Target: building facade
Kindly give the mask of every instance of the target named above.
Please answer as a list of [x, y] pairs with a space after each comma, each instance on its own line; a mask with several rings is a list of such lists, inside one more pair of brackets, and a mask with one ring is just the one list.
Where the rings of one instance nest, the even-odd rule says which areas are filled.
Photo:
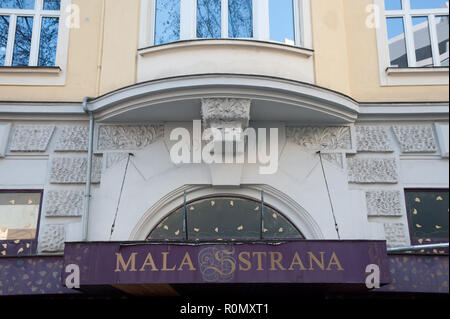
[[264, 292], [289, 290], [290, 295], [319, 288], [321, 294], [357, 293], [362, 296], [448, 295], [448, 232], [449, 170], [448, 33], [449, 5], [447, 0], [31, 0], [0, 0], [0, 296], [51, 295], [184, 295], [237, 284], [242, 292], [262, 283]]

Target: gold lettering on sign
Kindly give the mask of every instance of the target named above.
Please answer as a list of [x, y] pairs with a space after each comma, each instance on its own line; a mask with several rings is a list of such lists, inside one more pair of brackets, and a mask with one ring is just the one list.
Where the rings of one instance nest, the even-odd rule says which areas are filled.
[[296, 252], [292, 260], [292, 262], [289, 268], [289, 271], [293, 271], [295, 270], [294, 267], [295, 265], [299, 266], [299, 270], [305, 271], [306, 270], [307, 270], [304, 265], [300, 257], [298, 252]]
[[193, 264], [190, 256], [188, 252], [186, 252], [185, 256], [182, 261], [178, 269], [178, 271], [183, 271], [183, 266], [187, 265], [188, 266], [190, 271], [195, 271], [196, 269]]
[[286, 270], [281, 263], [283, 258], [283, 256], [281, 252], [270, 252], [271, 267], [270, 269], [271, 271], [275, 271], [277, 270], [276, 266], [277, 266], [279, 270], [285, 271]]
[[327, 270], [332, 270], [331, 267], [333, 265], [335, 265], [336, 266], [338, 271], [344, 271], [344, 269], [341, 264], [335, 252], [333, 252], [332, 256], [331, 256], [329, 264], [327, 268]]
[[158, 268], [156, 266], [152, 256], [149, 252], [141, 268], [140, 269], [141, 272], [145, 271], [146, 266], [151, 266], [151, 271], [158, 271]]
[[176, 267], [176, 265], [169, 269], [167, 266], [167, 261], [168, 263], [167, 257], [168, 259], [169, 252], [164, 252], [162, 253], [163, 257], [163, 266], [161, 270], [162, 271], [175, 271]]
[[256, 270], [258, 271], [262, 271], [264, 270], [263, 267], [262, 257], [265, 256], [267, 256], [267, 253], [265, 252], [255, 252], [254, 251], [253, 256], [257, 256], [257, 260], [258, 266]]
[[[129, 271], [134, 272], [136, 272], [137, 271], [135, 267], [135, 261], [137, 253], [132, 253], [127, 262], [126, 264], [121, 253], [116, 253], [116, 267], [115, 272], [121, 272], [120, 267], [121, 265], [123, 270], [124, 271], [128, 271], [128, 270], [129, 266], [131, 268]], [[130, 266], [131, 263], [131, 267]]]
[[[250, 271], [252, 267], [252, 265], [249, 259], [251, 258], [251, 256], [250, 252], [241, 252], [238, 257], [240, 262], [243, 263], [241, 264], [239, 266], [239, 270], [242, 271]], [[246, 265], [247, 267], [246, 266], [245, 268], [242, 264]], [[247, 259], [243, 257], [246, 256], [247, 258]]]
[[315, 255], [311, 252], [308, 252], [308, 254], [310, 258], [310, 266], [309, 270], [314, 270], [313, 263], [313, 261], [319, 266], [321, 270], [325, 270], [324, 259], [324, 252], [320, 252], [321, 257], [321, 261], [319, 261]]

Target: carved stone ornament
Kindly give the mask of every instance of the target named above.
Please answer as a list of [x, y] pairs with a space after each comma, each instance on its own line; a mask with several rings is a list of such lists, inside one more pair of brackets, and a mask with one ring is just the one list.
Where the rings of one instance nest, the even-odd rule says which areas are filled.
[[397, 247], [408, 246], [409, 244], [405, 225], [401, 223], [387, 223], [385, 224], [384, 225], [385, 235], [388, 247]]
[[47, 252], [51, 253], [62, 252], [64, 251], [65, 235], [65, 225], [45, 225], [42, 233], [39, 239], [41, 250], [43, 252]]
[[62, 128], [58, 138], [56, 146], [55, 151], [60, 152], [88, 152], [89, 127], [85, 126], [66, 126]]
[[103, 125], [99, 127], [98, 136], [98, 149], [102, 151], [109, 150], [137, 150], [142, 149], [150, 145], [160, 138], [164, 138], [164, 125], [160, 124], [154, 124], [150, 125]]
[[84, 199], [84, 191], [64, 190], [59, 191], [49, 191], [46, 196], [46, 207], [45, 211], [47, 217], [76, 217], [82, 215]]
[[382, 183], [393, 184], [398, 183], [398, 169], [397, 164], [395, 159], [377, 158], [364, 159], [348, 158], [348, 166], [349, 182], [352, 183], [371, 184], [372, 183]]
[[[223, 98], [209, 98], [205, 99], [202, 99], [202, 107], [201, 107], [203, 122], [207, 128], [211, 127], [224, 128], [229, 126], [234, 127], [246, 128], [249, 125], [250, 115], [251, 100], [247, 99]], [[235, 124], [239, 122], [239, 126]]]
[[40, 125], [20, 125], [14, 127], [9, 148], [11, 152], [44, 152], [46, 151], [56, 126]]
[[[54, 184], [84, 184], [86, 181], [87, 157], [63, 157], [61, 158], [55, 158], [52, 160], [50, 176], [50, 182]], [[92, 161], [92, 183], [100, 183], [101, 178], [102, 162], [101, 158], [94, 157]]]
[[300, 126], [298, 127], [286, 127], [286, 134], [288, 141], [292, 142], [306, 149], [317, 150], [351, 150], [352, 146], [351, 139], [351, 129], [347, 126], [333, 126], [329, 127], [315, 126]]
[[391, 140], [388, 135], [388, 131], [385, 127], [381, 126], [356, 126], [357, 144], [357, 152], [393, 152], [394, 150], [392, 145]]
[[433, 153], [437, 152], [437, 144], [434, 137], [433, 128], [431, 125], [417, 125], [413, 126], [394, 126], [393, 131], [395, 135], [401, 146], [403, 153]]
[[366, 197], [368, 212], [368, 216], [401, 216], [402, 214], [401, 194], [400, 191], [386, 191], [370, 191], [366, 192]]

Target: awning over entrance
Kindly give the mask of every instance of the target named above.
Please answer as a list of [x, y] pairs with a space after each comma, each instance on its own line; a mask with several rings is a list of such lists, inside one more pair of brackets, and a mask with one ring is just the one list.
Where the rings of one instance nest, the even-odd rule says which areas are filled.
[[[379, 269], [379, 279], [381, 286], [389, 283], [388, 259], [385, 241], [290, 241], [284, 242], [198, 244], [137, 242], [117, 243], [106, 242], [98, 243], [66, 243], [64, 259], [64, 269], [70, 265], [79, 267], [80, 273], [80, 286], [125, 285], [135, 285], [218, 284], [281, 284], [342, 285], [364, 287], [370, 272], [366, 272], [369, 267]], [[71, 280], [72, 272], [63, 272], [62, 281]]]

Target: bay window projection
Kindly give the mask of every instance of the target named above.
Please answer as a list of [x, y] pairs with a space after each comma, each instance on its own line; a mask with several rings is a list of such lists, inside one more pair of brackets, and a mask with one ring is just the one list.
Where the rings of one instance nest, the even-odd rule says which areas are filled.
[[60, 17], [61, 0], [0, 0], [0, 66], [11, 66], [16, 67], [39, 66], [46, 67], [55, 65], [57, 49]]
[[296, 24], [300, 24], [299, 14], [295, 14], [299, 9], [299, 0], [167, 0], [154, 0], [154, 45], [158, 45], [182, 40], [195, 39], [219, 39], [223, 38], [238, 39], [252, 39], [279, 42], [291, 45], [300, 45], [296, 35], [300, 27], [296, 28]]
[[436, 67], [449, 66], [449, 2], [446, 0], [384, 0], [386, 20], [388, 43], [391, 67], [397, 67], [401, 68], [410, 67]]

